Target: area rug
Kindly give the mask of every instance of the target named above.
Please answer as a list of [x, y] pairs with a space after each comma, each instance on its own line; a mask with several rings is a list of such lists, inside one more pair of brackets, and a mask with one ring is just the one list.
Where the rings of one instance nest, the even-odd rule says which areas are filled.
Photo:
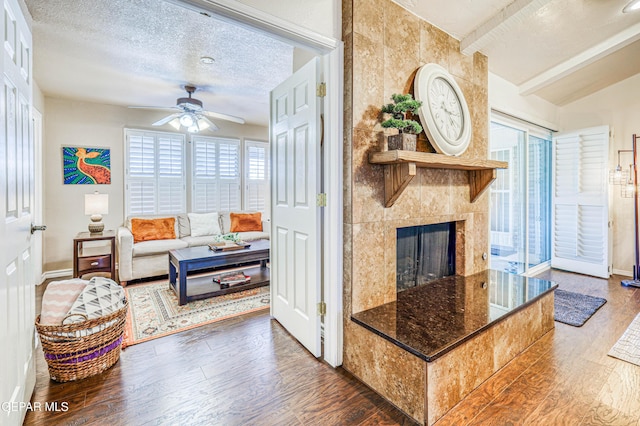
[[555, 321], [578, 327], [582, 326], [596, 311], [606, 303], [606, 299], [557, 289], [555, 291], [555, 301], [554, 305], [555, 311]]
[[169, 288], [168, 282], [164, 281], [145, 284], [138, 284], [125, 288], [129, 304], [129, 309], [123, 345], [125, 347], [237, 316], [254, 311], [268, 309], [270, 301], [269, 286], [255, 288], [243, 291], [191, 302], [179, 307], [177, 298], [173, 290]]
[[640, 314], [638, 314], [608, 353], [608, 355], [636, 365], [640, 365]]

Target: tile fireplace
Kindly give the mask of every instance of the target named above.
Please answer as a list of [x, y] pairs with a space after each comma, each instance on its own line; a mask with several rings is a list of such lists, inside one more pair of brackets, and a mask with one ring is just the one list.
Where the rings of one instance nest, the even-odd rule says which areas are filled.
[[[392, 0], [359, 1], [345, 0], [342, 4], [344, 53], [344, 242], [343, 307], [344, 340], [343, 367], [419, 423], [431, 425], [472, 390], [543, 334], [553, 328], [553, 290], [549, 290], [510, 309], [511, 315], [493, 319], [492, 315], [506, 310], [490, 304], [498, 287], [519, 293], [527, 283], [492, 286], [482, 275], [488, 266], [489, 238], [489, 197], [485, 190], [494, 172], [488, 169], [489, 143], [488, 58], [479, 52], [469, 56], [460, 53], [460, 41], [417, 17]], [[385, 130], [380, 127], [380, 107], [395, 93], [412, 93], [416, 69], [427, 63], [439, 63], [454, 76], [469, 105], [473, 135], [468, 150], [454, 158], [435, 153], [424, 134], [418, 135], [417, 152], [398, 155], [390, 162]], [[408, 251], [398, 239], [398, 229], [453, 222], [455, 241], [447, 255], [438, 250], [435, 256], [444, 256], [447, 270], [453, 265], [454, 276], [439, 269], [423, 271], [434, 255], [417, 265], [402, 266], [397, 251]], [[433, 243], [423, 241], [421, 251]], [[377, 153], [382, 157], [372, 162]]]

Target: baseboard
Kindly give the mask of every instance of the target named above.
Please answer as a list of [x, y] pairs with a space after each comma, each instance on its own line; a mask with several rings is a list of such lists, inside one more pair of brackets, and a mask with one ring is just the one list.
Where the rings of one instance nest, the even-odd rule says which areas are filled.
[[[40, 284], [44, 283], [47, 279], [60, 278], [71, 278], [73, 275], [73, 271], [70, 267], [69, 269], [65, 269], [49, 271], [45, 272], [42, 274]], [[116, 262], [116, 270], [119, 270], [118, 265]]]
[[48, 279], [57, 278], [61, 278], [63, 277], [68, 278], [72, 277], [73, 273], [72, 269], [64, 269], [60, 270], [57, 270], [44, 272], [42, 275], [42, 279], [41, 283]]
[[612, 273], [616, 275], [626, 276], [629, 277], [633, 277], [633, 273], [632, 271], [616, 269], [614, 268]]

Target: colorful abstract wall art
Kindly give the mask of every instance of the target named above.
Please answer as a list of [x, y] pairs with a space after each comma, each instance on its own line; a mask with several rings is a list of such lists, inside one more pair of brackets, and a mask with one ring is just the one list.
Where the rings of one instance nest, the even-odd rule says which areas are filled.
[[63, 164], [64, 184], [111, 184], [110, 165], [110, 149], [96, 148], [63, 147]]

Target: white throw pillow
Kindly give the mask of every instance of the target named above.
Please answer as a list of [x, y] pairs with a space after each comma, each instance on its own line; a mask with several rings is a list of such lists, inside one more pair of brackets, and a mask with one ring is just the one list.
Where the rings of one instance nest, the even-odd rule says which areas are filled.
[[216, 235], [221, 233], [218, 221], [218, 215], [217, 211], [212, 213], [188, 213], [191, 230], [191, 237], [212, 235]]

